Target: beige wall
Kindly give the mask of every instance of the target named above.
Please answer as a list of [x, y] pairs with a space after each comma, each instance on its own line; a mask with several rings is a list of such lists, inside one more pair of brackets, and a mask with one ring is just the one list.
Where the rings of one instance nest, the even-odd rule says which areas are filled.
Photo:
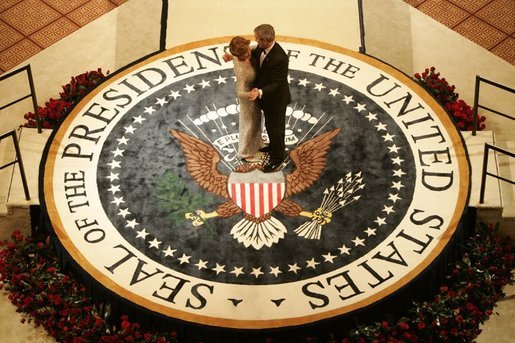
[[[409, 75], [433, 65], [457, 88], [462, 99], [473, 105], [474, 79], [477, 74], [515, 89], [515, 67], [504, 61], [399, 0], [363, 0], [365, 13], [366, 52], [399, 69]], [[281, 1], [267, 0], [258, 1], [238, 0], [170, 0], [167, 36], [167, 46], [172, 47], [185, 43], [214, 37], [250, 34], [256, 25], [266, 22], [272, 24], [280, 35], [314, 39], [342, 46], [357, 51], [360, 45], [357, 0], [285, 0]], [[60, 86], [68, 82], [71, 76], [100, 67], [104, 70], [114, 71], [135, 60], [159, 48], [159, 40], [161, 0], [129, 0], [128, 2], [38, 54], [23, 64], [30, 63], [33, 69], [39, 103], [43, 104], [49, 97], [58, 97]], [[514, 97], [505, 93], [494, 92], [491, 87], [485, 87], [481, 97], [481, 104], [509, 113], [513, 107]], [[515, 123], [488, 114], [487, 129], [493, 129], [500, 140], [513, 139], [515, 135]], [[8, 110], [8, 117], [0, 112], [0, 132], [23, 120], [22, 115], [30, 109], [30, 101]], [[0, 103], [6, 104], [19, 93], [20, 80], [11, 85], [0, 84]]]
[[277, 35], [289, 36], [319, 40], [338, 45], [357, 51], [360, 43], [357, 1], [353, 0], [252, 0], [170, 0], [168, 36], [167, 46], [171, 47], [194, 41], [215, 37], [241, 35], [252, 35], [254, 27], [263, 23], [268, 23], [274, 26]]
[[[461, 99], [465, 100], [472, 107], [474, 100], [475, 76], [477, 75], [515, 89], [515, 67], [474, 43], [468, 40], [412, 7], [398, 0], [364, 0], [366, 43], [367, 53], [380, 59], [394, 66], [409, 75], [422, 71], [427, 67], [435, 66], [450, 83], [455, 85]], [[514, 116], [515, 95], [489, 86], [481, 87], [480, 98], [480, 104], [510, 115]], [[515, 140], [515, 122], [484, 111], [487, 118], [487, 130], [495, 131], [497, 140]]]

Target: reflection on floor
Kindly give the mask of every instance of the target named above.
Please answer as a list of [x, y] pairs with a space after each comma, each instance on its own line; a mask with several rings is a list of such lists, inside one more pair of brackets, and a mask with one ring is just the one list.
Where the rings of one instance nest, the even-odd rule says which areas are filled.
[[[0, 74], [18, 65], [32, 56], [116, 7], [129, 0], [1, 0], [0, 5]], [[515, 65], [515, 0], [402, 0], [505, 60]]]

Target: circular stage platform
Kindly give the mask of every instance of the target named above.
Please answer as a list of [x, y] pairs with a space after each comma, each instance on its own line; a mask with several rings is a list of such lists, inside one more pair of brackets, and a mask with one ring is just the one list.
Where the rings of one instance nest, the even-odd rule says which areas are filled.
[[443, 108], [411, 78], [377, 59], [321, 42], [287, 37], [277, 39], [290, 56], [289, 79], [293, 99], [287, 111], [286, 145], [288, 154], [280, 171], [265, 175], [257, 165], [243, 163], [237, 156], [239, 108], [235, 94], [235, 81], [232, 64], [221, 59], [230, 38], [223, 37], [185, 45], [157, 54], [117, 71], [88, 95], [71, 112], [49, 141], [42, 163], [42, 204], [64, 259], [73, 265], [102, 300], [116, 302], [121, 310], [150, 315], [149, 321], [233, 332], [255, 332], [330, 325], [352, 317], [369, 318], [405, 307], [412, 300], [436, 287], [468, 202], [470, 170], [462, 137]]

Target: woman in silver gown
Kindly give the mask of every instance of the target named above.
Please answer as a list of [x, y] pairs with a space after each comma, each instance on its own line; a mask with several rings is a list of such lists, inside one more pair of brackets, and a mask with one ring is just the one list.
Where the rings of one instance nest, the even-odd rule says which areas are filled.
[[250, 40], [237, 36], [231, 40], [229, 47], [230, 52], [233, 57], [234, 71], [236, 78], [236, 91], [239, 104], [239, 143], [238, 152], [240, 157], [249, 162], [259, 162], [262, 154], [258, 151], [263, 145], [261, 134], [261, 111], [257, 103], [248, 99], [247, 95], [252, 90], [254, 81], [256, 76], [256, 62], [251, 60], [250, 47]]

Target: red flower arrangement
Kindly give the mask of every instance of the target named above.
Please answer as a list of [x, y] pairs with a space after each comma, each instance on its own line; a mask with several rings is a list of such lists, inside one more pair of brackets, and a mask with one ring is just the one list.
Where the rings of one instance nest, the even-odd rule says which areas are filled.
[[86, 288], [71, 276], [61, 273], [57, 255], [49, 241], [38, 241], [30, 237], [26, 238], [19, 232], [14, 232], [11, 236], [11, 241], [0, 243], [5, 246], [0, 252], [0, 289], [5, 288], [9, 293], [8, 298], [17, 307], [17, 311], [23, 313], [22, 322], [33, 322], [38, 326], [44, 327], [50, 335], [60, 342], [71, 342], [75, 343], [88, 342], [176, 342], [176, 332], [166, 333], [159, 333], [143, 330], [138, 323], [130, 322], [128, 316], [122, 316], [120, 321], [116, 324], [110, 317], [110, 305], [96, 305], [88, 295]]
[[[452, 114], [456, 122], [457, 127], [461, 130], [467, 131], [471, 131], [473, 128], [473, 110], [465, 101], [461, 100], [457, 100], [445, 104], [445, 107], [448, 112]], [[478, 115], [476, 129], [480, 131], [486, 128], [484, 122], [487, 119], [483, 116]]]
[[[464, 101], [459, 99], [459, 95], [455, 90], [455, 86], [449, 84], [445, 78], [441, 77], [439, 72], [436, 72], [436, 67], [429, 67], [431, 68], [426, 68], [422, 74], [416, 73], [414, 75], [415, 81], [428, 91], [431, 94], [441, 103], [451, 116], [460, 130], [465, 131], [471, 131], [473, 128], [473, 112], [471, 107]], [[476, 130], [480, 131], [485, 129], [485, 117], [478, 114], [476, 126]]]
[[[30, 237], [25, 239], [19, 232], [13, 232], [11, 241], [2, 243], [5, 247], [0, 252], [0, 287], [8, 291], [10, 300], [24, 316], [21, 322], [32, 321], [42, 326], [54, 337], [61, 342], [181, 342], [177, 332], [161, 333], [147, 330], [124, 315], [118, 321], [110, 317], [110, 308], [109, 304], [97, 305], [87, 295], [86, 288], [72, 277], [61, 273], [56, 253], [49, 241], [43, 242]], [[347, 337], [336, 338], [330, 335], [332, 342], [470, 342], [481, 333], [479, 325], [485, 322], [493, 313], [496, 302], [504, 296], [503, 287], [513, 283], [514, 253], [509, 240], [502, 240], [494, 235], [495, 227], [481, 224], [476, 228], [476, 233], [468, 239], [466, 245], [467, 253], [454, 265], [433, 301], [417, 304], [397, 321], [386, 319], [371, 325], [359, 327], [348, 333]], [[319, 338], [312, 336], [301, 336], [291, 342], [323, 342]], [[270, 343], [277, 342], [272, 336], [262, 342]]]
[[[45, 103], [45, 107], [38, 106], [38, 114], [40, 118], [42, 128], [49, 129], [55, 128], [64, 118], [72, 107], [76, 103], [85, 95], [91, 91], [95, 86], [106, 78], [100, 67], [98, 70], [86, 72], [72, 78], [68, 84], [62, 86], [63, 91], [59, 93], [60, 97], [59, 99], [55, 99], [51, 98]], [[36, 127], [37, 125], [35, 118], [35, 114], [32, 112], [28, 112], [23, 117], [28, 121], [21, 126], [26, 127]], [[110, 74], [108, 70], [107, 75]]]
[[448, 342], [472, 342], [481, 332], [479, 325], [485, 322], [492, 314], [497, 301], [504, 296], [503, 287], [514, 282], [512, 271], [514, 267], [514, 260], [513, 249], [508, 241], [503, 241], [493, 233], [498, 228], [481, 223], [476, 230], [476, 234], [468, 239], [467, 246], [467, 253], [458, 261], [450, 274], [446, 276], [447, 284], [440, 287], [439, 292], [432, 302], [424, 302], [409, 310], [407, 315], [395, 323], [388, 321], [354, 330], [351, 337], [347, 342], [353, 341], [396, 342], [425, 342], [429, 341]]
[[70, 82], [62, 87], [63, 90], [60, 94], [61, 98], [66, 101], [70, 102], [75, 103], [79, 100], [85, 95], [89, 93], [97, 84], [104, 80], [109, 73], [109, 70], [105, 76], [100, 67], [96, 71], [92, 71], [86, 72], [72, 78]]

